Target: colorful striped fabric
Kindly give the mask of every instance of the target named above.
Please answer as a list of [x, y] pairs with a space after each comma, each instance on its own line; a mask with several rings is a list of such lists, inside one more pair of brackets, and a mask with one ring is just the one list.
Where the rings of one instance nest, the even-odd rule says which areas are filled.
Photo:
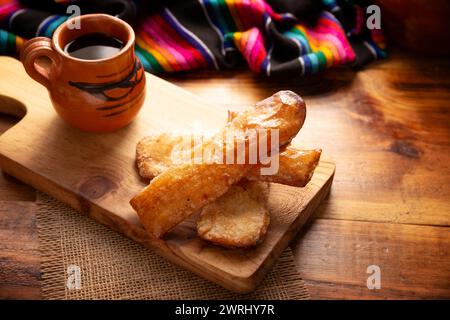
[[[354, 1], [346, 0], [185, 0], [158, 1], [165, 5], [149, 4], [143, 1], [119, 0], [48, 0], [34, 1], [0, 0], [0, 54], [18, 56], [23, 40], [38, 36], [51, 37], [55, 29], [68, 18], [64, 11], [69, 4], [79, 4], [82, 13], [105, 12], [127, 19], [133, 26], [136, 32], [136, 51], [146, 70], [155, 73], [176, 72], [207, 68], [222, 69], [232, 68], [244, 62], [255, 72], [267, 75], [308, 75], [339, 65], [349, 65], [360, 66], [386, 55], [384, 39], [381, 30], [367, 30], [365, 8]], [[113, 8], [128, 11], [112, 13]]]
[[19, 56], [20, 52], [20, 49], [25, 41], [23, 38], [16, 36], [9, 32], [0, 29], [0, 53], [12, 56]]

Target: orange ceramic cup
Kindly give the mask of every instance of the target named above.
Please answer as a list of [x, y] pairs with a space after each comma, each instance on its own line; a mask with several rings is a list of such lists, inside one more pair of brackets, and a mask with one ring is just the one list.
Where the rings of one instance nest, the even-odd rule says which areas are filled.
[[[41, 37], [33, 38], [26, 43], [21, 54], [21, 59], [26, 71], [31, 77], [45, 86], [48, 90], [53, 105], [58, 114], [72, 126], [84, 131], [97, 132], [106, 132], [116, 130], [129, 124], [136, 116], [143, 104], [145, 97], [145, 74], [141, 63], [135, 54], [134, 49], [135, 36], [132, 27], [125, 22], [112, 16], [103, 14], [89, 14], [78, 17], [80, 24], [80, 29], [70, 29], [69, 24], [74, 25], [73, 18], [62, 24], [54, 33], [52, 39]], [[67, 44], [79, 37], [90, 33], [103, 33], [121, 40], [123, 47], [119, 52], [112, 56], [103, 59], [93, 60], [86, 60], [72, 57], [63, 50]], [[49, 58], [50, 63], [38, 63], [37, 58]]]

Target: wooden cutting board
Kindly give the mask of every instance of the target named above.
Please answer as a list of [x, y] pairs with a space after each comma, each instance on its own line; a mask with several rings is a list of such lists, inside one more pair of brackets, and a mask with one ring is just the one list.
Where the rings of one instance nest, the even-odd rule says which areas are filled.
[[248, 292], [253, 290], [269, 270], [282, 252], [329, 191], [336, 166], [331, 161], [321, 160], [310, 183], [304, 189], [272, 184], [269, 199], [271, 222], [265, 241], [254, 249], [226, 249], [209, 244], [197, 238], [193, 223], [186, 222], [171, 232], [163, 239], [155, 239], [148, 237], [136, 214], [129, 205], [129, 200], [146, 186], [146, 181], [139, 178], [135, 164], [135, 148], [138, 141], [149, 133], [162, 132], [191, 128], [193, 123], [198, 122], [207, 130], [220, 128], [226, 123], [227, 114], [223, 109], [157, 77], [147, 73], [147, 95], [145, 105], [135, 121], [127, 127], [113, 133], [103, 134], [84, 133], [70, 127], [59, 118], [53, 109], [45, 88], [27, 76], [20, 62], [12, 58], [0, 57], [0, 112], [24, 117], [20, 122], [0, 136], [0, 164], [3, 170], [37, 189], [49, 194], [107, 226], [154, 250], [171, 261], [199, 275], [235, 292]]

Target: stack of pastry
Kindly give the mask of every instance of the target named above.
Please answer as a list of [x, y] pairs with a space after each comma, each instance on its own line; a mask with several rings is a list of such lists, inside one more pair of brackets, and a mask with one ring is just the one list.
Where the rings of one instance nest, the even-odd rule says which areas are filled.
[[[197, 233], [203, 239], [221, 246], [245, 248], [255, 246], [263, 240], [269, 226], [270, 214], [267, 208], [267, 197], [271, 182], [300, 187], [304, 187], [309, 181], [320, 158], [321, 150], [299, 150], [289, 145], [291, 141], [302, 127], [306, 114], [305, 104], [299, 96], [290, 91], [281, 91], [240, 113], [230, 113], [228, 122], [220, 132], [209, 138], [195, 139], [189, 144], [188, 157], [179, 155], [180, 150], [185, 150], [186, 137], [163, 134], [146, 137], [137, 144], [137, 165], [141, 176], [151, 180], [148, 186], [130, 201], [146, 230], [151, 236], [160, 237], [195, 213], [199, 213], [197, 221]], [[264, 168], [268, 164], [258, 155], [255, 161], [250, 161], [250, 152], [256, 144], [261, 149], [261, 132], [266, 134], [264, 141], [270, 158], [278, 157], [278, 170], [272, 174], [262, 174]], [[233, 154], [234, 162], [225, 161], [225, 155]], [[202, 155], [202, 161], [193, 161], [196, 154]], [[227, 143], [225, 137], [234, 137], [233, 143]], [[256, 131], [257, 135], [247, 134]]]

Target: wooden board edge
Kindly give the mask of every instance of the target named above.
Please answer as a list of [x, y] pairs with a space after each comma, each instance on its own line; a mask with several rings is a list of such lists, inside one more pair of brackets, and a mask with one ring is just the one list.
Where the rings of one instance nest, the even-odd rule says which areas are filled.
[[[299, 216], [290, 226], [285, 236], [281, 238], [270, 255], [265, 260], [254, 273], [246, 277], [240, 277], [228, 274], [217, 268], [210, 268], [206, 274], [204, 269], [198, 263], [179, 254], [173, 250], [161, 239], [149, 238], [142, 227], [142, 232], [134, 234], [133, 236], [125, 235], [126, 236], [150, 249], [159, 255], [173, 263], [180, 266], [229, 290], [238, 293], [248, 293], [254, 291], [277, 260], [283, 251], [316, 209], [320, 203], [329, 193], [334, 175], [334, 168], [332, 172], [328, 177], [325, 183], [312, 198], [307, 208], [307, 213]], [[30, 185], [36, 189], [52, 196], [56, 199], [65, 203], [77, 211], [88, 216], [103, 225], [121, 234], [123, 229], [119, 226], [128, 222], [115, 215], [115, 219], [111, 218], [111, 213], [66, 189], [60, 186], [14, 161], [0, 154], [0, 166], [3, 171]], [[327, 158], [327, 163], [330, 163]]]
[[310, 218], [314, 213], [322, 201], [329, 195], [334, 177], [335, 171], [335, 164], [327, 159], [327, 163], [333, 163], [333, 171], [324, 184], [317, 193], [314, 194], [308, 205], [303, 212], [307, 214], [299, 214], [296, 220], [291, 224], [286, 233], [275, 246], [270, 256], [267, 257], [254, 274], [247, 278], [243, 278], [239, 280], [240, 286], [249, 288], [248, 291], [240, 292], [241, 293], [248, 293], [255, 290], [258, 285], [262, 282], [266, 275], [278, 261], [279, 258], [283, 252], [300, 231], [303, 226]]

